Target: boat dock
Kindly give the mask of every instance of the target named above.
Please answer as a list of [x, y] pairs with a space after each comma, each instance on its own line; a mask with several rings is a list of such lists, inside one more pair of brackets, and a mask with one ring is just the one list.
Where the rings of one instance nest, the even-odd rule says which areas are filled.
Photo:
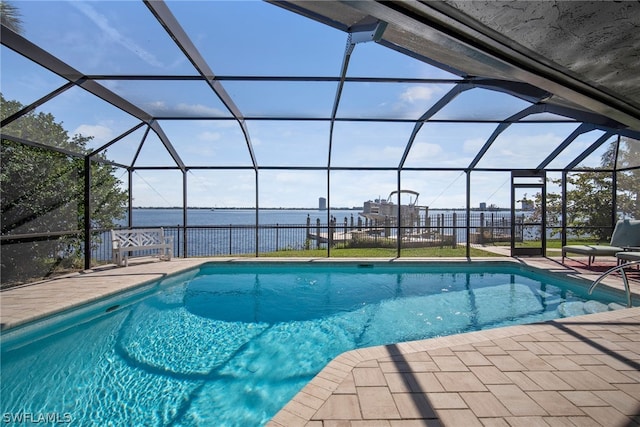
[[[333, 245], [351, 243], [354, 247], [363, 246], [367, 246], [372, 243], [381, 242], [386, 242], [391, 243], [397, 241], [396, 229], [374, 228], [364, 229], [343, 230], [337, 229], [330, 232], [326, 231], [312, 232], [307, 233], [307, 238], [320, 244], [329, 244]], [[402, 239], [403, 245], [428, 246], [455, 245], [456, 241], [454, 234], [442, 234], [435, 232], [412, 232], [402, 234]]]

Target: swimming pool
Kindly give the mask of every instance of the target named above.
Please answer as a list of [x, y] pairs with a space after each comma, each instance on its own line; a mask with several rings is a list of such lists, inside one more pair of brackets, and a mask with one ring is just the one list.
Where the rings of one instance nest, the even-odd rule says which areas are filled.
[[600, 290], [591, 297], [577, 282], [561, 282], [557, 277], [509, 263], [371, 264], [319, 263], [237, 263], [208, 265], [47, 320], [2, 334], [2, 414], [74, 420], [73, 425], [263, 425], [335, 356], [350, 349], [550, 319], [610, 309], [607, 304], [624, 302], [624, 295]]

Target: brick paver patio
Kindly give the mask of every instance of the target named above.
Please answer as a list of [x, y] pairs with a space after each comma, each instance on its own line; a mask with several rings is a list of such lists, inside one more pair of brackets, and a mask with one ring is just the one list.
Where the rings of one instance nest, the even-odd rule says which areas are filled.
[[640, 307], [532, 325], [510, 327], [427, 340], [350, 351], [335, 359], [282, 410], [271, 421], [270, 426], [342, 427], [347, 426], [528, 426], [592, 426], [623, 427], [640, 425]]

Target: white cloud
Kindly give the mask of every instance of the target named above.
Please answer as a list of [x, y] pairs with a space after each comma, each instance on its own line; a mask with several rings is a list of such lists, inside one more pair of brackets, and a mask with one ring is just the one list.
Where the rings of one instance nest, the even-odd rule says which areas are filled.
[[221, 135], [219, 132], [205, 131], [198, 134], [197, 137], [199, 140], [207, 142], [212, 142], [217, 141], [221, 139]]
[[255, 202], [255, 181], [252, 173], [240, 172], [197, 171], [190, 171], [189, 200], [189, 204], [195, 206], [241, 207], [253, 206]]
[[411, 161], [431, 160], [435, 157], [439, 157], [443, 151], [441, 146], [437, 144], [433, 144], [424, 142], [417, 142], [412, 145], [410, 152]]
[[145, 106], [148, 110], [157, 112], [160, 111], [168, 111], [169, 109], [164, 101], [154, 101], [152, 102], [146, 103]]
[[161, 68], [165, 68], [164, 64], [156, 58], [153, 54], [149, 52], [132, 40], [122, 34], [115, 28], [111, 25], [107, 17], [97, 12], [90, 4], [83, 2], [71, 1], [70, 4], [77, 9], [95, 23], [98, 28], [110, 39], [114, 42], [120, 45], [148, 64], [155, 67]]
[[156, 101], [146, 102], [142, 108], [151, 113], [174, 114], [181, 116], [209, 116], [220, 117], [226, 115], [221, 110], [200, 104], [195, 104], [179, 103], [174, 106], [170, 105], [165, 101], [158, 100]]
[[110, 127], [102, 125], [96, 125], [82, 124], [75, 129], [72, 133], [73, 135], [80, 134], [86, 137], [93, 136], [93, 143], [102, 144], [106, 143], [112, 140], [114, 137], [113, 131]]
[[[348, 156], [341, 154], [342, 157], [337, 162], [341, 164], [376, 166], [397, 166], [401, 158], [404, 151], [404, 147], [386, 146], [379, 148], [374, 148], [361, 145], [354, 148], [350, 153], [346, 153]], [[335, 154], [334, 158], [339, 158]]]
[[199, 104], [193, 104], [179, 103], [176, 107], [176, 112], [199, 116], [215, 116], [217, 117], [226, 115], [221, 110], [203, 105]]
[[482, 159], [479, 165], [485, 167], [503, 167], [506, 165], [518, 165], [522, 167], [534, 167], [547, 156], [562, 142], [563, 138], [556, 134], [550, 132], [546, 133], [529, 135], [523, 135], [512, 132], [505, 132], [494, 142]]
[[393, 106], [394, 113], [399, 115], [399, 117], [410, 118], [416, 119], [423, 115], [433, 104], [436, 99], [443, 91], [442, 87], [431, 85], [428, 86], [424, 85], [419, 86], [417, 85], [406, 88], [403, 92], [399, 94], [397, 99]]
[[411, 86], [404, 91], [399, 97], [404, 101], [412, 103], [419, 101], [423, 101], [432, 99], [437, 90], [431, 87], [423, 86]]

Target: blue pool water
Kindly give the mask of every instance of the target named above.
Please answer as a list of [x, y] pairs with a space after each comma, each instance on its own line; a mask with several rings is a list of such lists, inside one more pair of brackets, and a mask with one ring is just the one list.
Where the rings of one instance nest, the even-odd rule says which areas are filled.
[[623, 303], [624, 296], [602, 292], [588, 297], [584, 286], [559, 281], [556, 277], [513, 266], [502, 265], [452, 264], [425, 265], [420, 264], [242, 264], [208, 265], [43, 322], [2, 334], [1, 391], [3, 422], [10, 416], [72, 420], [72, 425], [262, 426], [336, 355], [354, 348], [426, 338], [607, 310], [609, 302]]

